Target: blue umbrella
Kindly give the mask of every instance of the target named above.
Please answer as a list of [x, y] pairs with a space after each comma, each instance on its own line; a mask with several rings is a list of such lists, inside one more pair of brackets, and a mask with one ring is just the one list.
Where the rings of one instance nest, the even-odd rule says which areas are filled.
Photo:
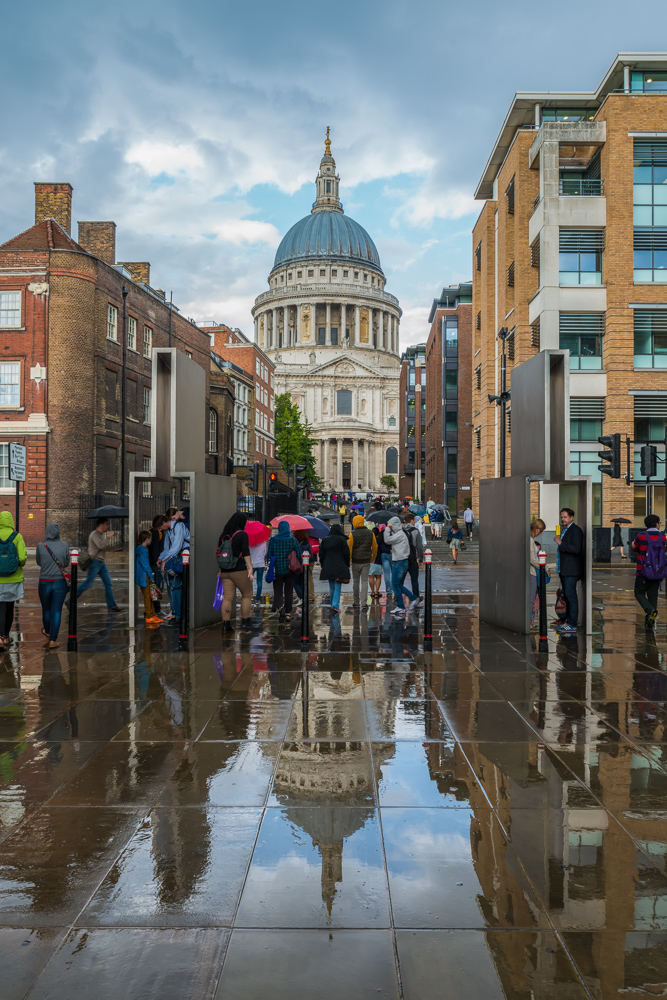
[[424, 505], [420, 504], [413, 503], [408, 508], [410, 512], [421, 515], [421, 514], [425, 513], [426, 509]]
[[330, 533], [330, 529], [329, 525], [319, 518], [311, 515], [301, 515], [310, 523], [311, 527], [308, 531], [308, 535], [311, 537], [320, 539], [325, 537]]

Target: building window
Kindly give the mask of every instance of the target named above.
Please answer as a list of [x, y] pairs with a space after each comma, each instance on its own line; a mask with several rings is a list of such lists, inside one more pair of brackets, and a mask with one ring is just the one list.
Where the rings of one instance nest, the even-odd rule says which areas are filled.
[[343, 270], [343, 277], [345, 278], [349, 276], [349, 271], [347, 270]]
[[634, 310], [634, 369], [652, 368], [657, 369], [667, 369], [667, 310], [642, 310]]
[[143, 392], [143, 417], [144, 423], [149, 424], [151, 419], [151, 391], [149, 387], [144, 387]]
[[449, 316], [443, 321], [445, 328], [445, 346], [447, 354], [456, 354], [458, 345], [458, 317], [454, 316]]
[[475, 448], [480, 451], [481, 447], [481, 425], [480, 427], [475, 428], [474, 432], [475, 440]]
[[209, 436], [208, 449], [210, 454], [217, 454], [218, 449], [217, 445], [218, 431], [218, 415], [214, 408], [209, 408]]
[[[146, 482], [142, 483], [142, 496], [151, 496], [151, 481]], [[144, 456], [142, 460], [142, 471], [145, 473], [150, 473], [150, 457]]]
[[482, 381], [481, 365], [478, 365], [474, 372], [475, 378], [475, 386], [476, 390], [481, 391]]
[[584, 418], [582, 419], [570, 419], [570, 439], [574, 442], [595, 442], [602, 433], [603, 420], [599, 419], [594, 419]]
[[359, 279], [359, 273], [358, 271], [354, 271], [354, 279], [357, 280]]
[[5, 362], [0, 365], [0, 407], [4, 408], [20, 406], [20, 384], [21, 366], [20, 362]]
[[364, 276], [363, 280], [366, 282], [368, 281], [368, 274], [365, 273]]
[[481, 311], [476, 314], [475, 328], [478, 330], [481, 330]]
[[337, 269], [332, 269], [332, 276], [337, 276]]
[[136, 320], [134, 317], [128, 316], [127, 321], [127, 348], [132, 351], [136, 351]]
[[[456, 398], [458, 393], [458, 369], [454, 368], [447, 368], [445, 371], [445, 396], [448, 398]], [[423, 404], [425, 406], [425, 400]]]
[[445, 413], [445, 433], [457, 434], [457, 410], [447, 410]]
[[398, 450], [394, 447], [389, 447], [386, 452], [386, 457], [385, 470], [386, 474], [398, 474]]
[[507, 210], [508, 215], [514, 215], [514, 190], [515, 178], [513, 177], [508, 186], [506, 190]]
[[632, 71], [630, 88], [632, 92], [657, 93], [663, 93], [667, 92], [667, 73], [648, 71], [643, 72], [639, 71]]
[[562, 350], [566, 349], [570, 350], [570, 368], [574, 370], [602, 369], [602, 341], [605, 325], [605, 313], [576, 314], [570, 313], [560, 313], [559, 320], [559, 345]]
[[477, 271], [481, 271], [481, 245], [482, 247], [481, 240], [474, 252], [475, 262], [475, 268]]
[[326, 328], [321, 326], [318, 330], [318, 345], [321, 346], [326, 344]]
[[331, 327], [331, 345], [336, 346], [338, 345], [338, 327]]
[[0, 292], [0, 327], [19, 327], [21, 324], [21, 293], [18, 291], [9, 291], [7, 292]]
[[302, 277], [302, 271], [298, 271], [297, 274], [297, 279], [303, 278]]
[[395, 427], [396, 425], [396, 419], [393, 415], [388, 418], [388, 426], [391, 427]]
[[107, 338], [114, 341], [117, 341], [118, 309], [114, 306], [109, 304], [107, 314]]
[[307, 273], [308, 278], [309, 277], [313, 277], [314, 275], [314, 269], [309, 269]]
[[189, 357], [187, 358], [192, 359], [192, 352], [186, 350], [184, 353], [185, 353], [186, 357]]
[[292, 272], [288, 272], [287, 277], [288, 281], [291, 280], [292, 280]]
[[561, 285], [597, 285], [602, 283], [602, 261], [604, 242], [604, 230], [569, 230], [561, 229], [559, 235], [559, 281]]
[[667, 210], [667, 143], [664, 139], [642, 140], [634, 139], [633, 193], [634, 249], [634, 282], [667, 282]]
[[15, 486], [14, 482], [9, 478], [9, 444], [0, 444], [0, 489], [10, 489]]
[[507, 287], [514, 287], [515, 264], [514, 260], [510, 265], [507, 270]]
[[590, 121], [594, 120], [596, 112], [595, 108], [551, 107], [552, 108], [542, 107], [542, 121]]
[[352, 415], [352, 391], [347, 389], [342, 389], [337, 391], [336, 396], [336, 407], [337, 415]]
[[326, 274], [326, 269], [322, 268], [320, 268], [320, 276], [324, 277]]
[[143, 353], [144, 357], [149, 358], [151, 357], [152, 345], [152, 340], [153, 330], [148, 326], [144, 326], [143, 337]]

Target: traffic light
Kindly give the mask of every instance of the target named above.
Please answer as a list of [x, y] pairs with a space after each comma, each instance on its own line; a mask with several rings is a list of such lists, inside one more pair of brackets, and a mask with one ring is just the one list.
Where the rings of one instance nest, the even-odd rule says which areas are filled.
[[295, 464], [293, 469], [294, 475], [294, 488], [297, 492], [305, 488], [307, 480], [305, 475], [306, 467], [305, 465], [299, 465]]
[[278, 477], [276, 472], [270, 472], [268, 479], [268, 488], [269, 492], [276, 492], [278, 487]]
[[654, 445], [646, 445], [641, 447], [641, 475], [646, 478], [655, 478], [657, 474], [657, 447]]
[[612, 435], [602, 436], [598, 436], [598, 442], [610, 450], [598, 452], [598, 456], [605, 462], [610, 464], [598, 465], [598, 469], [604, 474], [608, 475], [612, 478], [618, 479], [621, 475], [621, 459], [620, 450], [621, 448], [620, 433], [616, 433]]
[[251, 490], [256, 493], [258, 492], [259, 472], [259, 463], [256, 462], [252, 465], [246, 466], [248, 473], [245, 478], [245, 482], [250, 485]]

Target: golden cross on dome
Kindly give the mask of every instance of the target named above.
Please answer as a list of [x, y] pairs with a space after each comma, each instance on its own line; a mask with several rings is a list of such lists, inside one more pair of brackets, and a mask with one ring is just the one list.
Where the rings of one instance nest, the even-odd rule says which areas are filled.
[[328, 125], [327, 130], [325, 144], [325, 151], [326, 155], [331, 155], [330, 127]]

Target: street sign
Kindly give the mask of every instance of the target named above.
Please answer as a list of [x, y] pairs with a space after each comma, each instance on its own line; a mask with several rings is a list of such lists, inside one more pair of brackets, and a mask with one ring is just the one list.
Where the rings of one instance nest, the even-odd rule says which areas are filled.
[[20, 482], [25, 482], [26, 478], [26, 447], [16, 443], [9, 443], [9, 477], [11, 481]]

